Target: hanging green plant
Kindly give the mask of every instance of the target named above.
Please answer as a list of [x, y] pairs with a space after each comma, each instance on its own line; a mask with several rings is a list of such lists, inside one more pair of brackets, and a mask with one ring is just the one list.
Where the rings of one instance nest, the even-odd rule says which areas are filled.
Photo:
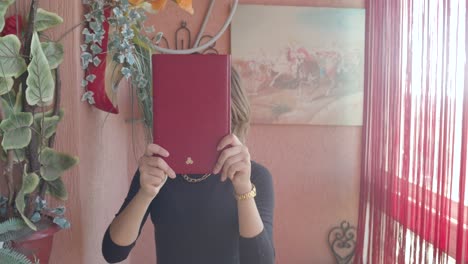
[[[155, 1], [133, 0], [107, 0], [103, 1], [92, 1], [88, 6], [89, 11], [85, 16], [87, 25], [82, 32], [84, 39], [81, 56], [82, 66], [86, 73], [81, 85], [86, 89], [81, 99], [104, 111], [112, 113], [118, 113], [117, 102], [117, 90], [121, 79], [125, 79], [137, 96], [137, 100], [145, 127], [147, 141], [151, 141], [152, 119], [152, 96], [151, 69], [151, 57], [163, 36], [162, 32], [157, 32], [153, 26], [146, 26], [147, 14], [153, 14], [159, 12], [165, 8], [168, 0]], [[193, 14], [192, 1], [186, 1], [172, 0], [177, 6]]]
[[[2, 138], [0, 150], [1, 156], [5, 162], [4, 171], [0, 177], [5, 177], [8, 189], [5, 195], [0, 195], [0, 242], [10, 242], [30, 236], [35, 232], [56, 225], [62, 228], [69, 228], [70, 224], [64, 217], [65, 207], [49, 208], [46, 201], [47, 194], [61, 201], [67, 200], [68, 195], [62, 178], [67, 171], [78, 163], [78, 159], [68, 154], [56, 151], [53, 147], [57, 128], [64, 117], [64, 112], [60, 108], [60, 76], [59, 71], [64, 55], [64, 45], [49, 39], [42, 39], [40, 32], [51, 29], [63, 22], [62, 18], [54, 13], [38, 8], [37, 0], [33, 0], [25, 29], [17, 28], [10, 34], [3, 32], [5, 36], [0, 38], [0, 134]], [[32, 263], [33, 257], [27, 258], [14, 250], [0, 248], [0, 263]], [[16, 1], [12, 0], [0, 0], [0, 31], [5, 27], [5, 11]], [[20, 180], [15, 180], [13, 176], [16, 167], [21, 168], [22, 176]]]

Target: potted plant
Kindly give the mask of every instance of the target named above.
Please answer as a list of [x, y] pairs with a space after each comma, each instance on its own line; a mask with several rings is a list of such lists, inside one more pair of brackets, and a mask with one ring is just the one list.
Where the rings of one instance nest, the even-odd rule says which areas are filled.
[[64, 50], [62, 45], [47, 36], [46, 31], [62, 23], [62, 18], [58, 15], [39, 8], [36, 0], [32, 0], [24, 28], [21, 16], [10, 17], [5, 21], [4, 17], [8, 8], [14, 4], [15, 0], [0, 0], [0, 59], [0, 133], [2, 139], [0, 153], [4, 161], [3, 172], [0, 176], [7, 187], [0, 195], [0, 242], [5, 243], [0, 250], [0, 264], [17, 263], [48, 263], [53, 235], [62, 228], [67, 228], [71, 225], [64, 217], [65, 207], [50, 208], [46, 201], [46, 196], [66, 201], [68, 194], [61, 176], [78, 162], [77, 158], [54, 149], [56, 128], [64, 117], [64, 112], [60, 105], [61, 81], [59, 67], [63, 59]]

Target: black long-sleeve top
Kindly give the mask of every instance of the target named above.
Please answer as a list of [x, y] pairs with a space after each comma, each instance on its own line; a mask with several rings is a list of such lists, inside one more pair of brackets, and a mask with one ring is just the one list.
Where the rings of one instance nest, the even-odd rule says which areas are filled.
[[[155, 227], [157, 264], [274, 264], [273, 225], [274, 198], [272, 178], [268, 170], [261, 165], [252, 161], [252, 170], [251, 179], [257, 190], [257, 195], [255, 199], [265, 229], [257, 236], [253, 238], [244, 238], [240, 236], [238, 218], [237, 203], [233, 194], [234, 190], [231, 181], [220, 182], [220, 175], [212, 175], [204, 181], [196, 184], [186, 182], [180, 175], [174, 180], [169, 179], [151, 203], [141, 223], [140, 232], [149, 214]], [[115, 263], [125, 260], [136, 243], [126, 246], [120, 246], [112, 242], [108, 228], [103, 239], [102, 250], [104, 258], [110, 263]], [[117, 215], [123, 211], [139, 190], [139, 173], [137, 172], [133, 178], [129, 192]]]

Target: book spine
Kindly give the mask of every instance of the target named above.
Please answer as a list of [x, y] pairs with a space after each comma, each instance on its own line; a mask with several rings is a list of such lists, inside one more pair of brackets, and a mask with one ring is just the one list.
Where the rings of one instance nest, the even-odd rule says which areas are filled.
[[227, 96], [226, 100], [227, 104], [227, 117], [228, 129], [227, 133], [232, 133], [231, 123], [231, 88], [232, 90], [231, 83], [231, 64], [231, 55], [227, 55], [226, 64], [227, 64], [226, 68], [227, 74], [226, 72], [227, 80], [227, 88], [228, 86], [227, 92]]

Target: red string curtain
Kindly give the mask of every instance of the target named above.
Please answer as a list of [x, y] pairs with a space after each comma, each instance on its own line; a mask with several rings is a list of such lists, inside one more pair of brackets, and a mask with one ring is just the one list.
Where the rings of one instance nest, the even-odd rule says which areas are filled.
[[355, 263], [468, 263], [468, 204], [467, 169], [468, 119], [468, 98], [466, 57], [467, 41], [466, 0], [367, 0], [366, 59], [366, 80], [365, 87], [362, 167], [358, 230], [358, 240]]

